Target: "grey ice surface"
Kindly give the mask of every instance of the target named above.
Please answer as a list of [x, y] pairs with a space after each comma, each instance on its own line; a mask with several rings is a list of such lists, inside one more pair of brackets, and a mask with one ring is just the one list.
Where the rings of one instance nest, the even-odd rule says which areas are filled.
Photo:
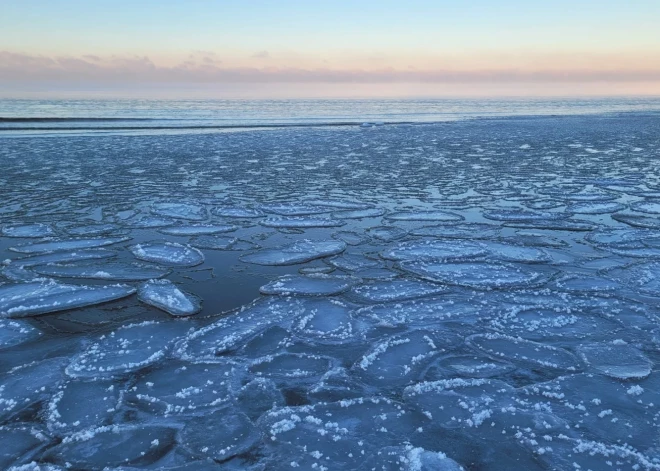
[[660, 117], [652, 113], [620, 115], [499, 118], [439, 124], [256, 130], [229, 133], [0, 136], [0, 399], [0, 468], [16, 470], [405, 470], [660, 470], [660, 227]]

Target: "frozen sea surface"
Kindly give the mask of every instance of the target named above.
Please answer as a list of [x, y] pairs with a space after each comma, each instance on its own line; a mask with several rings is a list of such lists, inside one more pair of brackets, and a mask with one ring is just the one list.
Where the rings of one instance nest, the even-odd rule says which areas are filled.
[[0, 468], [19, 470], [416, 470], [660, 470], [660, 203], [660, 115], [646, 114], [485, 119], [441, 124], [344, 126], [217, 133], [1, 136], [0, 270]]

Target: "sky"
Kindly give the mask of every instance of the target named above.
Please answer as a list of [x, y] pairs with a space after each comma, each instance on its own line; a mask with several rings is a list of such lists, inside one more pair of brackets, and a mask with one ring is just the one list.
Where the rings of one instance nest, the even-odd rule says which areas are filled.
[[84, 95], [229, 97], [480, 96], [660, 95], [660, 0], [545, 0], [450, 0], [333, 0], [253, 0], [249, 1], [201, 0], [48, 0], [0, 0], [0, 96]]

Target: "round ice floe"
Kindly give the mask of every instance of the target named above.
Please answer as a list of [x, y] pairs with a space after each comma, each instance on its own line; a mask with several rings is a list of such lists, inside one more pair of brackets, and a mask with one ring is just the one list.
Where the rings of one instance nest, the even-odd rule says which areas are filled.
[[607, 256], [609, 257], [593, 258], [587, 259], [580, 262], [578, 266], [589, 270], [604, 270], [621, 267], [628, 264], [630, 262], [628, 260], [622, 257], [615, 257]]
[[660, 229], [660, 218], [637, 215], [627, 214], [613, 214], [612, 219], [630, 226], [638, 228], [655, 229]]
[[536, 212], [520, 210], [495, 210], [491, 211], [484, 211], [483, 216], [488, 219], [507, 222], [530, 222], [563, 219], [569, 216], [569, 214], [554, 212]]
[[[364, 396], [368, 388], [358, 377], [342, 367], [335, 367], [330, 370], [315, 384], [308, 390], [307, 396], [314, 402], [331, 402], [343, 400], [359, 398]], [[355, 357], [351, 354], [352, 359]]]
[[467, 338], [468, 345], [488, 355], [506, 360], [515, 363], [521, 363], [540, 368], [564, 371], [577, 371], [580, 367], [580, 362], [573, 354], [566, 350], [535, 342], [499, 334], [478, 334]]
[[606, 191], [584, 191], [586, 192], [572, 193], [568, 195], [564, 195], [558, 194], [558, 196], [563, 196], [567, 202], [575, 203], [582, 202], [605, 202], [614, 200], [619, 198], [619, 195], [615, 193]]
[[240, 311], [191, 333], [177, 348], [176, 355], [183, 359], [191, 361], [204, 359], [213, 360], [224, 353], [233, 351], [243, 346], [250, 340], [270, 327], [278, 325], [286, 321], [290, 321], [305, 312], [307, 298], [286, 299], [278, 297], [261, 299], [244, 308]]
[[373, 207], [373, 204], [360, 201], [341, 199], [343, 200], [327, 199], [312, 199], [310, 200], [306, 200], [305, 204], [313, 205], [321, 207], [325, 207], [332, 208], [335, 210], [365, 210]]
[[354, 276], [361, 279], [369, 281], [383, 281], [395, 279], [399, 276], [399, 273], [386, 268], [374, 267], [370, 268], [364, 268], [356, 270], [350, 274]]
[[635, 264], [620, 268], [614, 268], [606, 272], [607, 277], [613, 279], [633, 288], [646, 295], [655, 296], [660, 297], [660, 262], [650, 262]]
[[455, 378], [450, 379], [419, 383], [405, 388], [403, 395], [405, 402], [413, 406], [431, 418], [431, 427], [435, 428], [439, 427], [447, 429], [465, 428], [470, 429], [491, 426], [489, 420], [496, 410], [506, 407], [510, 407], [512, 403], [513, 388], [504, 382], [492, 379], [469, 379]]
[[354, 271], [367, 268], [373, 268], [381, 266], [381, 262], [368, 258], [362, 254], [352, 253], [345, 253], [340, 256], [328, 260], [325, 262], [334, 267], [342, 270], [351, 272]]
[[411, 234], [417, 236], [456, 239], [487, 239], [496, 238], [500, 233], [500, 227], [492, 224], [462, 224], [458, 225], [450, 225], [428, 226], [413, 230]]
[[169, 274], [169, 270], [158, 268], [147, 267], [136, 265], [113, 263], [97, 265], [53, 264], [36, 266], [32, 268], [33, 271], [44, 276], [62, 278], [71, 278], [94, 279], [113, 281], [140, 281], [163, 277]]
[[254, 253], [244, 255], [240, 258], [243, 262], [261, 265], [290, 265], [304, 263], [316, 259], [338, 254], [342, 252], [346, 249], [346, 243], [339, 241], [333, 241], [327, 240], [321, 241], [301, 240], [288, 245], [270, 249], [262, 249]]
[[657, 442], [657, 425], [654, 420], [648, 420], [649, 411], [657, 401], [657, 379], [652, 374], [646, 379], [631, 382], [589, 372], [589, 373], [562, 376], [551, 381], [533, 384], [521, 389], [521, 397], [525, 398], [526, 402], [534, 407], [551, 408], [555, 414], [564, 419], [570, 429], [576, 430], [581, 438], [609, 443], [630, 443], [633, 430], [635, 446], [641, 449], [653, 448]]
[[640, 379], [649, 375], [653, 366], [653, 362], [637, 348], [627, 344], [600, 343], [582, 345], [578, 347], [578, 352], [585, 362], [591, 367], [597, 371], [608, 376], [619, 379]]
[[[624, 177], [606, 177], [586, 178], [580, 179], [584, 184], [602, 187], [609, 187], [613, 189], [613, 187], [622, 187], [624, 191], [628, 191], [632, 187], [639, 185], [639, 178], [642, 175], [638, 174]], [[588, 146], [585, 150], [590, 153], [599, 153], [599, 151]]]
[[0, 385], [0, 422], [4, 422], [39, 403], [50, 398], [51, 394], [64, 379], [64, 368], [66, 364], [66, 360], [62, 358], [54, 358], [17, 367], [12, 369], [3, 375], [2, 385]]
[[75, 358], [65, 370], [70, 377], [82, 378], [115, 377], [125, 375], [156, 363], [164, 358], [175, 340], [187, 330], [186, 324], [175, 322], [146, 322], [121, 327], [108, 335], [103, 336]]
[[655, 237], [642, 240], [642, 243], [645, 247], [653, 249], [660, 249], [660, 231]]
[[176, 430], [165, 426], [143, 424], [137, 425], [122, 425], [105, 426], [82, 431], [68, 436], [58, 445], [48, 450], [44, 456], [46, 460], [78, 469], [100, 469], [113, 466], [144, 466], [153, 463], [166, 454], [174, 444]]
[[606, 229], [593, 232], [584, 236], [586, 240], [598, 246], [613, 247], [624, 248], [622, 247], [638, 246], [642, 241], [660, 237], [656, 231], [640, 229]]
[[540, 220], [533, 221], [505, 222], [503, 226], [508, 227], [524, 229], [555, 230], [553, 231], [585, 232], [592, 231], [599, 226], [586, 221], [561, 220], [556, 220], [538, 219]]
[[141, 218], [132, 222], [131, 226], [140, 229], [154, 228], [172, 226], [180, 222], [176, 220], [169, 218], [165, 218], [153, 216], [148, 215]]
[[390, 214], [386, 217], [386, 219], [398, 221], [426, 221], [449, 222], [456, 222], [464, 220], [464, 217], [458, 214], [445, 211], [406, 211], [404, 212], [398, 212]]
[[512, 243], [527, 246], [561, 248], [570, 246], [565, 240], [537, 233], [524, 231], [517, 231], [515, 237], [500, 239], [502, 241], [506, 241], [511, 240]]
[[446, 352], [448, 348], [453, 348], [452, 342], [445, 342], [441, 336], [429, 331], [418, 330], [397, 336], [391, 337], [382, 342], [375, 345], [353, 366], [353, 371], [370, 384], [382, 386], [402, 386], [418, 380], [421, 373], [436, 356]]
[[[51, 439], [41, 429], [36, 427], [34, 423], [29, 426], [21, 425], [16, 425], [0, 426], [0, 443], [2, 443], [2, 447], [0, 447], [0, 469], [15, 471], [41, 471], [38, 465], [33, 466], [27, 465], [25, 467], [19, 465], [25, 463], [42, 453], [44, 448], [51, 443]], [[13, 464], [17, 464], [17, 467], [9, 467]], [[42, 471], [47, 471], [45, 467]]]
[[294, 217], [287, 218], [269, 218], [258, 222], [265, 227], [278, 228], [307, 228], [330, 227], [339, 227], [345, 225], [344, 221], [326, 218]]
[[10, 248], [11, 251], [28, 254], [35, 254], [60, 251], [70, 251], [107, 246], [131, 240], [129, 237], [107, 237], [105, 238], [90, 238], [53, 240], [45, 242], [39, 242]]
[[[650, 247], [646, 246], [640, 247], [612, 248], [608, 248], [609, 251], [616, 255], [624, 257], [628, 257], [648, 259], [656, 259], [660, 258], [660, 241], [656, 240], [655, 242], [658, 247]], [[644, 245], [651, 245], [645, 242]]]
[[117, 411], [120, 399], [120, 385], [108, 380], [90, 381], [72, 380], [60, 387], [50, 400], [46, 409], [46, 421], [50, 431], [59, 436], [66, 435], [73, 431], [78, 431], [92, 427], [107, 425]]
[[222, 217], [233, 218], [247, 218], [245, 219], [257, 218], [263, 216], [263, 212], [256, 209], [242, 207], [229, 206], [225, 207], [221, 207], [215, 208], [210, 211], [215, 215]]
[[[560, 434], [549, 447], [541, 447], [544, 453], [534, 453], [545, 469], [562, 470], [566, 469], [585, 470], [598, 470], [612, 469], [613, 463], [616, 463], [616, 469], [629, 471], [648, 470], [660, 470], [660, 462], [653, 453], [641, 452], [628, 444], [629, 438], [624, 440], [623, 444], [606, 443], [578, 438], [570, 438], [564, 434]], [[538, 444], [538, 441], [532, 438], [529, 442]]]
[[35, 340], [42, 335], [40, 331], [24, 321], [20, 320], [8, 320], [0, 319], [0, 351], [17, 345]]
[[640, 212], [652, 214], [660, 214], [660, 202], [654, 201], [642, 201], [631, 204], [631, 209], [635, 211]]
[[0, 275], [4, 276], [8, 280], [19, 283], [29, 282], [33, 281], [42, 280], [42, 278], [32, 271], [28, 270], [27, 268], [10, 263], [0, 270]]
[[0, 232], [3, 236], [9, 237], [26, 238], [35, 238], [46, 237], [54, 233], [53, 229], [48, 225], [37, 223], [38, 224], [16, 225], [7, 225], [3, 226]]
[[267, 295], [291, 295], [314, 296], [329, 296], [339, 294], [347, 290], [359, 280], [346, 276], [339, 276], [320, 274], [312, 274], [310, 275], [285, 275], [261, 287], [260, 292]]
[[113, 258], [117, 256], [117, 252], [104, 249], [88, 249], [71, 252], [57, 252], [31, 256], [12, 260], [11, 264], [22, 267], [29, 267], [54, 263], [63, 263]]
[[410, 300], [401, 302], [375, 305], [362, 308], [357, 312], [357, 316], [369, 318], [378, 326], [394, 328], [401, 327], [437, 327], [440, 322], [449, 321], [459, 323], [474, 324], [480, 317], [483, 311], [487, 311], [478, 300], [445, 294], [437, 297]]
[[471, 355], [463, 355], [447, 357], [437, 360], [424, 375], [425, 379], [432, 379], [428, 376], [437, 376], [434, 380], [440, 379], [441, 374], [435, 374], [434, 370], [447, 370], [449, 374], [472, 378], [487, 378], [504, 375], [514, 370], [515, 366], [508, 362], [493, 360], [487, 357]]
[[352, 314], [352, 307], [338, 300], [330, 299], [320, 299], [318, 300], [311, 300], [305, 304], [306, 310], [293, 324], [293, 328], [295, 333], [300, 336], [315, 343], [331, 344], [348, 342], [354, 339], [357, 332]]
[[545, 185], [536, 188], [536, 192], [542, 195], [546, 195], [550, 197], [558, 198], [566, 198], [571, 195], [577, 194], [585, 188], [585, 184], [569, 182], [560, 182], [562, 183], [553, 182], [550, 184]]
[[526, 201], [522, 203], [525, 207], [534, 210], [545, 210], [554, 209], [563, 206], [565, 203], [559, 200], [540, 199], [538, 200]]
[[481, 244], [488, 253], [488, 257], [497, 260], [510, 262], [529, 263], [542, 263], [551, 261], [551, 258], [547, 252], [542, 249], [493, 241], [484, 241]]
[[173, 202], [163, 202], [159, 203], [155, 203], [152, 207], [151, 212], [157, 215], [171, 218], [198, 221], [205, 220], [207, 217], [206, 209], [201, 206], [193, 204]]
[[398, 227], [390, 226], [378, 226], [367, 229], [369, 235], [375, 238], [383, 241], [388, 242], [395, 240], [400, 239], [408, 235], [407, 231]]
[[276, 214], [283, 216], [303, 216], [330, 212], [332, 209], [328, 207], [324, 207], [300, 204], [292, 203], [282, 203], [280, 204], [267, 204], [261, 205], [260, 209], [264, 211], [264, 212]]
[[298, 273], [304, 275], [325, 274], [329, 274], [333, 272], [336, 268], [329, 266], [303, 266], [298, 269]]
[[165, 416], [183, 414], [193, 414], [200, 409], [211, 407], [217, 407], [230, 401], [232, 392], [238, 385], [239, 375], [234, 363], [228, 362], [197, 363], [169, 362], [141, 376], [134, 385], [126, 394], [126, 400], [151, 413]]
[[428, 283], [414, 280], [392, 280], [390, 281], [378, 281], [361, 285], [356, 287], [351, 290], [351, 297], [361, 302], [371, 303], [400, 301], [422, 297], [445, 292], [446, 288], [432, 283]]
[[433, 240], [429, 241], [418, 241], [401, 243], [397, 246], [387, 249], [380, 254], [383, 258], [400, 261], [401, 260], [441, 260], [454, 261], [468, 259], [477, 257], [487, 254], [486, 249], [479, 244], [465, 241], [454, 241]]
[[103, 224], [92, 224], [83, 226], [71, 227], [67, 228], [66, 231], [69, 234], [73, 236], [96, 236], [101, 235], [108, 234], [119, 231], [122, 228], [116, 224], [107, 223]]
[[621, 284], [613, 280], [596, 276], [568, 276], [554, 282], [558, 289], [577, 294], [582, 293], [611, 293], [619, 290], [622, 288]]
[[394, 444], [402, 444], [414, 439], [419, 435], [429, 422], [427, 418], [411, 411], [400, 404], [383, 397], [379, 398], [359, 398], [330, 403], [320, 403], [313, 406], [289, 407], [269, 411], [260, 418], [259, 424], [267, 436], [265, 443], [274, 447], [274, 451], [282, 454], [277, 461], [288, 464], [294, 459], [302, 469], [321, 469], [320, 466], [331, 464], [338, 469], [362, 469], [361, 464], [372, 453], [384, 446]]
[[168, 242], [149, 242], [135, 245], [130, 248], [135, 257], [141, 260], [175, 266], [184, 266], [188, 267], [198, 265], [204, 262], [204, 256], [199, 250], [191, 246]]
[[123, 298], [134, 293], [135, 289], [125, 285], [85, 286], [60, 284], [50, 280], [39, 280], [26, 283], [0, 285], [0, 316], [17, 318], [38, 315], [70, 309], [99, 304]]
[[315, 355], [295, 353], [279, 353], [281, 354], [271, 355], [254, 360], [248, 365], [247, 370], [248, 374], [254, 376], [268, 378], [277, 382], [281, 382], [289, 387], [300, 381], [308, 381], [318, 379], [330, 369], [333, 364], [333, 360], [328, 357]]
[[191, 225], [187, 226], [176, 226], [159, 229], [158, 232], [168, 235], [179, 236], [193, 236], [214, 234], [230, 232], [236, 231], [239, 227], [231, 225]]
[[593, 215], [613, 213], [626, 209], [626, 206], [622, 204], [614, 202], [585, 202], [583, 203], [576, 203], [567, 207], [566, 210], [571, 213]]
[[229, 408], [225, 408], [206, 415], [187, 420], [183, 429], [180, 434], [180, 442], [184, 449], [197, 458], [211, 458], [218, 461], [225, 461], [236, 455], [247, 452], [261, 440], [261, 433], [243, 413], [237, 412]]
[[359, 219], [375, 217], [379, 217], [385, 214], [385, 210], [378, 208], [371, 208], [358, 210], [336, 212], [332, 213], [332, 217], [338, 219]]
[[175, 284], [168, 280], [153, 280], [141, 285], [138, 290], [138, 299], [143, 302], [163, 310], [174, 316], [189, 316], [195, 314], [201, 310], [201, 300], [195, 296], [180, 290]]
[[280, 352], [288, 346], [292, 345], [292, 340], [293, 336], [290, 330], [279, 325], [272, 325], [252, 335], [246, 337], [244, 343], [238, 347], [237, 355], [253, 358], [258, 358]]
[[411, 445], [391, 447], [383, 448], [374, 454], [366, 461], [364, 469], [400, 470], [407, 471], [464, 471], [463, 467], [443, 453], [435, 451], [428, 451], [419, 447], [416, 448]]
[[236, 399], [241, 411], [247, 415], [250, 419], [255, 420], [264, 413], [276, 407], [281, 407], [286, 403], [283, 394], [273, 381], [265, 378], [257, 378], [242, 386], [236, 394]]
[[429, 262], [403, 262], [399, 265], [403, 270], [431, 281], [447, 284], [479, 289], [504, 289], [530, 287], [541, 285], [547, 280], [547, 276], [527, 266], [521, 266], [480, 262], [449, 263]]
[[[200, 249], [221, 250], [235, 250], [234, 248], [240, 240], [235, 237], [207, 235], [209, 236], [201, 236], [190, 238], [190, 245]], [[249, 243], [251, 248], [259, 248], [255, 244]]]
[[530, 308], [516, 309], [491, 320], [491, 324], [494, 328], [510, 335], [530, 340], [542, 341], [548, 339], [580, 339], [595, 336], [609, 335], [617, 330], [621, 329], [622, 325], [610, 320], [591, 314], [582, 313], [578, 308], [575, 312], [564, 312], [555, 307]]
[[340, 231], [331, 235], [333, 239], [342, 241], [349, 245], [355, 246], [363, 243], [369, 240], [366, 236], [359, 234], [355, 232], [345, 231]]

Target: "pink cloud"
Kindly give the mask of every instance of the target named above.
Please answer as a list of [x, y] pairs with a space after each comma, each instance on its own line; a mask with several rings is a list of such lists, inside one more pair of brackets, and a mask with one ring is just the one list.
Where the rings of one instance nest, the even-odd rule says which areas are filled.
[[106, 85], [114, 84], [169, 83], [351, 83], [359, 84], [378, 83], [447, 83], [451, 84], [474, 83], [534, 83], [551, 82], [555, 83], [616, 82], [660, 82], [660, 66], [648, 70], [598, 69], [574, 70], [524, 70], [503, 68], [499, 69], [469, 70], [434, 69], [423, 70], [412, 68], [401, 70], [386, 68], [368, 70], [350, 69], [262, 67], [222, 67], [222, 62], [204, 53], [173, 66], [157, 65], [145, 56], [113, 56], [104, 58], [89, 55], [78, 57], [66, 56], [52, 57], [0, 51], [0, 83], [80, 83]]

